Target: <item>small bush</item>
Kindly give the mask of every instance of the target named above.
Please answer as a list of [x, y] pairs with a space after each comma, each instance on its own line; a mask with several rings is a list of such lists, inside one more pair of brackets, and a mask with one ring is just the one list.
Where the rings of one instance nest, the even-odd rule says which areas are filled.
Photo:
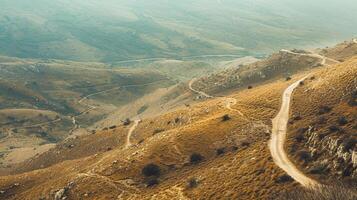
[[327, 121], [325, 117], [321, 116], [323, 117], [319, 117], [317, 123], [318, 124], [326, 124]]
[[118, 126], [114, 125], [112, 126], [110, 126], [109, 129], [114, 129]]
[[286, 77], [286, 81], [289, 81], [293, 78], [290, 77]]
[[238, 149], [238, 147], [236, 146], [232, 146], [232, 151], [237, 151]]
[[311, 157], [309, 152], [303, 150], [299, 152], [298, 155], [301, 160], [306, 162], [311, 160]]
[[297, 132], [297, 133], [302, 134], [304, 134], [307, 130], [308, 132], [308, 128], [306, 127], [302, 128], [299, 128]]
[[355, 90], [352, 94], [352, 95], [349, 101], [348, 102], [349, 105], [355, 107], [353, 106], [357, 106], [357, 90]]
[[276, 180], [275, 182], [278, 183], [284, 183], [291, 182], [294, 180], [288, 175], [281, 175], [283, 176], [279, 176]]
[[197, 187], [199, 182], [198, 181], [196, 178], [190, 178], [188, 181], [187, 185], [187, 189], [188, 187], [189, 189]]
[[308, 171], [312, 174], [324, 174], [326, 171], [326, 166], [325, 166], [321, 164], [318, 165], [313, 167]]
[[252, 89], [254, 87], [252, 86], [248, 86], [248, 89]]
[[217, 156], [222, 155], [225, 153], [225, 148], [218, 148], [220, 149], [216, 149], [216, 155], [219, 155]]
[[248, 141], [243, 141], [241, 144], [242, 147], [249, 147], [250, 146], [250, 142]]
[[348, 124], [348, 119], [347, 121], [346, 117], [342, 116], [338, 118], [338, 124], [342, 126]]
[[227, 121], [231, 119], [231, 117], [227, 114], [222, 117], [222, 121]]
[[131, 120], [128, 118], [124, 120], [123, 123], [124, 126], [127, 126], [131, 124]]
[[152, 163], [147, 165], [142, 169], [142, 174], [147, 177], [153, 176], [157, 177], [160, 176], [161, 171], [159, 166], [158, 166], [155, 164]]
[[293, 117], [293, 120], [298, 121], [302, 119], [303, 118], [299, 115], [297, 115]]
[[349, 151], [354, 149], [357, 143], [357, 139], [356, 138], [348, 137], [349, 138], [345, 138], [342, 143], [343, 145], [344, 152], [345, 151]]
[[320, 115], [328, 113], [333, 109], [327, 106], [321, 106], [319, 109], [318, 114]]
[[190, 157], [190, 163], [193, 164], [197, 164], [203, 161], [204, 157], [200, 154], [198, 153], [193, 153]]
[[295, 136], [295, 140], [298, 142], [301, 142], [305, 140], [304, 135], [305, 134], [300, 133]]
[[180, 118], [175, 118], [175, 123], [176, 123], [180, 122]]
[[303, 86], [305, 83], [302, 81], [300, 81], [299, 84], [301, 86]]
[[334, 125], [330, 126], [328, 128], [331, 133], [334, 132], [342, 131], [340, 129], [340, 128]]
[[159, 184], [159, 182], [155, 177], [154, 179], [150, 179], [146, 181], [146, 186], [148, 187], [152, 187]]

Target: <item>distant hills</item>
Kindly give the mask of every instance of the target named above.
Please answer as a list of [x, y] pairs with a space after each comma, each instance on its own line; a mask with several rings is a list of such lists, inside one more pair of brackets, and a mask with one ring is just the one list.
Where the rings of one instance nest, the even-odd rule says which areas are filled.
[[[209, 54], [258, 55], [268, 53], [283, 48], [320, 45], [351, 37], [357, 32], [356, 12], [357, 8], [352, 0], [344, 1], [343, 5], [331, 0], [327, 1], [317, 0], [308, 3], [304, 2], [275, 0], [235, 1], [231, 0], [211, 1], [206, 0], [186, 1], [169, 1], [165, 0], [145, 1], [133, 1], [125, 0], [120, 2], [112, 0], [101, 1], [89, 0], [55, 0], [51, 1], [43, 0], [24, 1], [18, 0], [2, 0], [0, 4], [2, 11], [0, 15], [0, 54], [25, 58], [51, 58], [84, 61], [93, 61], [116, 62], [124, 60], [159, 57], [176, 58]], [[320, 7], [320, 3], [324, 3], [324, 11]], [[335, 41], [328, 39], [333, 37]]]

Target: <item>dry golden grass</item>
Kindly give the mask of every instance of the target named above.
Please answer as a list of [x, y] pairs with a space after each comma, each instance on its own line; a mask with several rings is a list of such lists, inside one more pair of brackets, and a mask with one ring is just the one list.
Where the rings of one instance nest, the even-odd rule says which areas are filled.
[[[5, 176], [0, 178], [0, 188], [5, 190], [5, 197], [11, 199], [29, 199], [41, 196], [48, 197], [53, 196], [55, 191], [65, 187], [69, 182], [74, 182], [67, 194], [70, 199], [80, 199], [87, 195], [93, 199], [114, 199], [120, 195], [125, 199], [148, 199], [154, 196], [159, 199], [172, 199], [173, 196], [194, 199], [229, 199], [233, 198], [246, 199], [266, 199], [277, 194], [282, 189], [291, 189], [297, 185], [293, 182], [281, 183], [276, 183], [278, 177], [284, 174], [272, 161], [267, 145], [269, 139], [270, 121], [279, 107], [281, 93], [290, 83], [283, 80], [236, 93], [230, 97], [237, 98], [238, 102], [232, 109], [239, 109], [246, 117], [241, 116], [236, 112], [224, 108], [224, 98], [219, 98], [198, 103], [190, 107], [150, 119], [145, 119], [136, 129], [132, 139], [134, 146], [128, 149], [123, 149], [123, 139], [128, 127], [121, 126], [114, 130], [106, 131], [78, 139], [79, 143], [74, 145], [73, 149], [59, 151], [59, 147], [52, 150], [58, 153], [58, 158], [63, 157], [67, 159], [76, 158], [80, 159], [55, 164], [48, 168], [26, 173], [22, 175]], [[149, 188], [145, 187], [146, 178], [141, 174], [141, 170], [147, 163], [155, 163], [160, 166], [162, 172], [157, 186]], [[189, 163], [189, 158], [192, 153], [199, 153], [204, 156], [203, 162], [195, 165]], [[113, 140], [118, 140], [111, 151], [90, 150], [108, 144]], [[188, 180], [195, 177], [199, 182], [196, 188], [187, 188]], [[43, 155], [37, 162], [55, 157], [52, 153]], [[221, 117], [227, 113], [232, 119], [224, 122]], [[218, 156], [216, 150], [224, 147], [225, 154]], [[10, 187], [15, 183], [20, 183], [20, 187]], [[154, 134], [155, 129], [165, 130]], [[100, 137], [104, 140], [101, 146]], [[62, 160], [58, 159], [53, 164]], [[180, 119], [175, 123], [176, 118]]]
[[[314, 77], [304, 81], [304, 85], [299, 87], [295, 93], [292, 108], [292, 116], [299, 116], [302, 118], [297, 120], [292, 120], [289, 126], [289, 137], [287, 145], [287, 151], [291, 152], [291, 157], [303, 171], [321, 182], [329, 184], [338, 178], [347, 180], [351, 178], [350, 176], [343, 176], [336, 171], [342, 169], [336, 169], [329, 164], [329, 171], [313, 175], [310, 172], [313, 166], [317, 166], [323, 162], [331, 164], [337, 160], [336, 153], [329, 153], [329, 148], [317, 149], [314, 154], [315, 156], [310, 162], [304, 162], [298, 157], [299, 151], [303, 150], [310, 153], [311, 151], [306, 144], [307, 140], [307, 132], [301, 133], [302, 128], [308, 129], [313, 127], [313, 132], [319, 135], [321, 141], [327, 138], [333, 139], [337, 141], [346, 138], [352, 138], [357, 139], [357, 135], [355, 134], [356, 126], [357, 112], [356, 108], [348, 104], [352, 97], [352, 93], [356, 92], [357, 80], [357, 57], [348, 60], [343, 63], [328, 67], [312, 72], [310, 77]], [[344, 117], [348, 120], [346, 125], [340, 125], [338, 121], [339, 117]], [[323, 114], [319, 113], [322, 107], [327, 107], [332, 110]], [[332, 126], [337, 127], [340, 131], [333, 131], [329, 130]], [[300, 143], [296, 138], [300, 138], [302, 136]]]

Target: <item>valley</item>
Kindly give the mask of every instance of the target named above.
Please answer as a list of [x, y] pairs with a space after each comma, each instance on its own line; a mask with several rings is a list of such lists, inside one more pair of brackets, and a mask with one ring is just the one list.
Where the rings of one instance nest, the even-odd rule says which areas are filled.
[[[0, 169], [0, 198], [12, 199], [160, 199], [285, 199], [285, 193], [301, 190], [300, 195], [311, 192], [321, 192], [323, 187], [335, 189], [337, 181], [343, 183], [344, 195], [356, 196], [354, 189], [356, 181], [356, 114], [355, 109], [357, 82], [357, 45], [354, 39], [329, 48], [308, 50], [282, 50], [258, 61], [250, 59], [218, 61], [153, 61], [146, 65], [150, 70], [134, 65], [130, 68], [108, 66], [97, 63], [86, 63], [52, 60], [39, 66], [38, 60], [4, 58], [0, 66], [2, 71], [0, 87], [7, 88], [5, 94], [0, 95], [3, 108], [0, 112], [3, 136], [1, 143], [6, 154], [1, 161], [6, 163]], [[22, 77], [28, 76], [38, 84], [22, 84], [16, 76], [23, 70], [27, 71], [31, 69], [51, 79], [47, 82], [41, 82], [35, 73], [23, 73]], [[26, 158], [18, 158], [19, 153], [30, 152]], [[46, 135], [35, 136], [37, 131], [46, 131]], [[14, 160], [19, 162], [9, 162], [9, 156]], [[182, 71], [176, 68], [182, 65]], [[50, 138], [57, 139], [53, 143]], [[9, 148], [15, 143], [15, 148]]]

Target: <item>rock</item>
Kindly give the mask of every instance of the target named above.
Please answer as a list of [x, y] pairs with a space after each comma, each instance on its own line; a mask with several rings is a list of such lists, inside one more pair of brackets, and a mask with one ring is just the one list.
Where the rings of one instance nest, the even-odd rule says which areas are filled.
[[59, 190], [55, 193], [55, 200], [62, 200], [67, 198], [65, 195], [66, 191], [67, 190], [63, 188]]

